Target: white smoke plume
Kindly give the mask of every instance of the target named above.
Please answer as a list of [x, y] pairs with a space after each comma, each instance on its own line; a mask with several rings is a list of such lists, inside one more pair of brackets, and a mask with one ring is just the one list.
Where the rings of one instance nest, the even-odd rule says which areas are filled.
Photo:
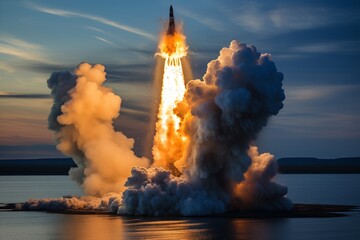
[[15, 209], [22, 210], [26, 210], [49, 211], [54, 211], [77, 210], [98, 210], [109, 211], [109, 206], [111, 206], [111, 203], [120, 201], [122, 195], [114, 193], [109, 193], [101, 197], [87, 196], [78, 197], [74, 196], [66, 196], [59, 198], [32, 199], [31, 199], [26, 202], [22, 204], [17, 204]]
[[49, 118], [49, 129], [56, 131], [57, 148], [64, 154], [73, 158], [78, 167], [70, 170], [69, 175], [82, 186], [86, 194], [94, 196], [99, 196], [111, 192], [120, 192], [123, 188], [125, 182], [133, 166], [148, 166], [148, 160], [144, 158], [138, 158], [132, 150], [134, 144], [134, 140], [126, 137], [123, 133], [115, 131], [113, 125], [113, 119], [117, 118], [119, 114], [121, 101], [120, 97], [114, 94], [111, 89], [103, 86], [103, 84], [106, 79], [105, 67], [99, 64], [92, 66], [87, 63], [81, 63], [73, 73], [69, 72], [61, 72], [53, 73], [48, 80], [48, 84], [54, 99], [54, 103]]
[[251, 146], [260, 130], [266, 125], [269, 117], [278, 113], [283, 106], [282, 100], [286, 99], [282, 87], [283, 74], [278, 72], [269, 54], [260, 54], [255, 47], [232, 41], [229, 47], [221, 49], [219, 57], [208, 64], [207, 71], [202, 80], [192, 80], [187, 85], [187, 90], [183, 101], [178, 104], [177, 113], [182, 119], [183, 134], [188, 137], [190, 141], [185, 152], [183, 174], [180, 178], [172, 176], [169, 171], [155, 168], [150, 169], [140, 168], [134, 168], [126, 184], [128, 188], [123, 194], [123, 201], [117, 212], [121, 214], [138, 215], [207, 215], [237, 209], [288, 210], [292, 208], [292, 202], [284, 197], [288, 189], [271, 181], [277, 172], [276, 162], [271, 154], [259, 154], [256, 147]]

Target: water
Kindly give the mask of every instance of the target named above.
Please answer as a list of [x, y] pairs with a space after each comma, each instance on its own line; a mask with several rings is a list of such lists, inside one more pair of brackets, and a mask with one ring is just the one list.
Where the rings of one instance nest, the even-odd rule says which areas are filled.
[[[266, 239], [272, 240], [307, 239], [321, 240], [326, 239], [360, 239], [360, 212], [353, 212], [347, 217], [328, 218], [257, 219], [197, 218], [160, 218], [128, 217], [101, 215], [74, 215], [39, 212], [22, 212], [0, 211], [0, 239], [60, 240], [123, 239]], [[318, 175], [314, 174], [290, 174], [277, 176], [276, 181], [284, 184], [289, 187], [288, 197], [299, 203], [346, 204], [360, 205], [360, 192], [358, 188], [360, 181], [360, 174], [343, 175], [339, 174]], [[0, 202], [20, 202], [32, 198], [57, 197], [64, 195], [81, 195], [82, 193], [76, 184], [69, 180], [68, 176], [0, 176]]]
[[275, 181], [281, 184], [288, 186], [288, 196], [293, 202], [298, 203], [323, 204], [333, 204], [360, 205], [360, 193], [359, 189], [360, 181], [360, 174], [280, 174], [276, 176]]

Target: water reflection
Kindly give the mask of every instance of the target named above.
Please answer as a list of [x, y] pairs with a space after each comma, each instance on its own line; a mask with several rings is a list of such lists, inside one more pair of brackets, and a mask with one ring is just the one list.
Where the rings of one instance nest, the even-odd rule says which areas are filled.
[[124, 225], [122, 219], [115, 216], [95, 215], [69, 215], [63, 219], [62, 225], [59, 229], [59, 234], [58, 232], [59, 239], [70, 240], [74, 239], [78, 240], [103, 239], [127, 239], [124, 235]]
[[64, 218], [62, 223], [58, 230], [58, 235], [59, 239], [79, 240], [104, 239], [200, 239], [282, 239], [286, 230], [287, 220], [258, 220], [240, 219], [218, 218], [178, 218], [174, 219], [162, 218], [140, 218], [100, 215], [69, 215]]
[[235, 219], [231, 219], [231, 228], [233, 231], [231, 235], [229, 235], [229, 239], [252, 239], [256, 240], [261, 239], [277, 240], [282, 239], [287, 239], [288, 235], [288, 219], [259, 219], [253, 220]]
[[[352, 212], [350, 217], [328, 218], [269, 219], [234, 219], [212, 218], [179, 218], [175, 219], [153, 218], [129, 218], [116, 216], [52, 214], [43, 212], [24, 212], [0, 211], [0, 239], [54, 240], [75, 239], [83, 240], [102, 239], [168, 239], [258, 239], [273, 240], [305, 239], [318, 240], [341, 239], [360, 239], [360, 230], [359, 226], [360, 218], [359, 212]], [[324, 203], [360, 205], [360, 191], [343, 187], [360, 183], [360, 174], [335, 174], [323, 175], [309, 174], [305, 175], [297, 174], [290, 175], [280, 175], [277, 180], [289, 186], [289, 196], [294, 202], [307, 203]], [[78, 187], [65, 176], [0, 176], [0, 202], [20, 202], [31, 198], [54, 197], [70, 194], [78, 194]], [[332, 183], [329, 189], [329, 182]], [[309, 194], [315, 192], [319, 194]]]

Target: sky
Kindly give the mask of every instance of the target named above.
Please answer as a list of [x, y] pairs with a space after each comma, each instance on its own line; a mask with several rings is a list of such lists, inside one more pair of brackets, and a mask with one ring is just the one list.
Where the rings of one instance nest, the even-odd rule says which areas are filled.
[[286, 97], [284, 107], [277, 116], [273, 117], [256, 142], [261, 152], [271, 152], [277, 157], [307, 157], [330, 158], [360, 156], [360, 1], [333, 1], [329, 0], [299, 1], [276, 0], [272, 1], [250, 0], [218, 1], [214, 0], [194, 1], [187, 0], [175, 1], [69, 1], [9, 1], [1, 0], [0, 8], [0, 158], [22, 158], [63, 157], [56, 149], [52, 132], [47, 129], [47, 119], [52, 103], [46, 81], [54, 71], [68, 70], [73, 71], [80, 62], [99, 63], [105, 65], [107, 73], [107, 83], [123, 100], [120, 116], [114, 123], [116, 129], [135, 139], [135, 150], [138, 155], [144, 154], [146, 133], [149, 127], [150, 114], [154, 99], [152, 86], [155, 69], [155, 55], [159, 34], [167, 18], [170, 4], [174, 7], [175, 20], [182, 22], [189, 47], [189, 57], [194, 76], [201, 79], [206, 70], [207, 63], [217, 57], [221, 48], [228, 46], [232, 39], [256, 46], [258, 51], [270, 53], [279, 71], [284, 73], [284, 86]]

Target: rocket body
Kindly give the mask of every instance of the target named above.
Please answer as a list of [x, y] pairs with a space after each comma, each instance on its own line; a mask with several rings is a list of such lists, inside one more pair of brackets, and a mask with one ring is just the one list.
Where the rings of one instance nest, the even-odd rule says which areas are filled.
[[173, 9], [172, 5], [170, 6], [169, 21], [168, 31], [167, 34], [170, 35], [174, 35], [175, 31], [175, 22], [174, 18]]

